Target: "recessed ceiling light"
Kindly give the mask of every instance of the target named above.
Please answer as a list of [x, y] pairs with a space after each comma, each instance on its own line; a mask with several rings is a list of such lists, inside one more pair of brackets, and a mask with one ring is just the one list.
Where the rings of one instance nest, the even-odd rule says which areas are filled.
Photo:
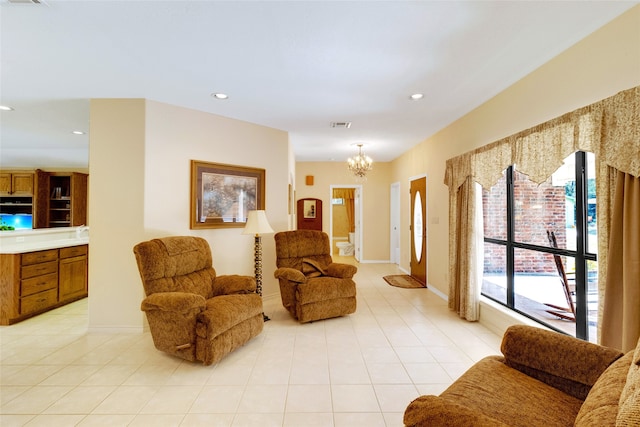
[[228, 98], [228, 95], [223, 93], [214, 93], [210, 95], [216, 99], [220, 99], [223, 100]]
[[0, 110], [5, 111], [13, 111], [14, 109], [12, 107], [3, 105], [0, 105]]
[[84, 135], [85, 133], [85, 132], [77, 130], [72, 131], [73, 134], [78, 135]]
[[410, 97], [411, 100], [419, 100], [423, 98], [425, 96], [421, 93], [414, 93], [416, 94], [412, 94]]

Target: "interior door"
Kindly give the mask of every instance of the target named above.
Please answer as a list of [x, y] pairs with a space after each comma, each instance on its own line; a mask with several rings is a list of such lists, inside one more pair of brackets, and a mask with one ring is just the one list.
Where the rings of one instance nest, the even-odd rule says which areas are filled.
[[360, 187], [356, 187], [354, 195], [354, 217], [355, 223], [354, 238], [354, 256], [356, 261], [360, 262], [361, 258], [361, 202], [360, 198], [361, 194]]
[[411, 214], [410, 232], [411, 238], [411, 276], [426, 286], [427, 280], [427, 270], [426, 266], [427, 262], [426, 221], [426, 204], [427, 200], [426, 193], [426, 177], [411, 180], [410, 186]]
[[391, 186], [391, 191], [390, 198], [391, 202], [390, 217], [390, 262], [396, 264], [400, 264], [400, 208], [401, 204], [400, 193], [400, 183], [393, 183]]

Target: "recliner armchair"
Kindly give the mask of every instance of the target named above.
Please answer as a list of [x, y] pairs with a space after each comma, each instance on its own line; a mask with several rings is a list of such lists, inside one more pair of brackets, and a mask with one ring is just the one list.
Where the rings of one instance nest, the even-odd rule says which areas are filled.
[[330, 254], [330, 245], [328, 235], [323, 232], [315, 230], [296, 230], [276, 233], [274, 237], [276, 246], [276, 263], [278, 268], [273, 275], [279, 280], [281, 297], [283, 305], [295, 319], [302, 323], [346, 315], [356, 312], [356, 285], [352, 278], [357, 271], [357, 266], [340, 263], [334, 263]]
[[218, 276], [212, 265], [212, 258], [209, 245], [203, 238], [188, 236], [178, 236], [151, 240], [137, 244], [133, 249], [146, 295], [140, 307], [146, 314], [155, 347], [159, 350], [190, 361], [200, 361], [206, 365], [213, 364], [260, 333], [264, 326], [262, 300], [256, 292], [256, 280], [249, 276], [227, 275]]

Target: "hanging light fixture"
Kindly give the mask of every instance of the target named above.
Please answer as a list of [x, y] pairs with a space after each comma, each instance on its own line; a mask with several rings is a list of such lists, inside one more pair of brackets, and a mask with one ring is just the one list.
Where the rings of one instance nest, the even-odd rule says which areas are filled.
[[373, 162], [371, 158], [362, 152], [362, 148], [363, 144], [358, 144], [359, 150], [357, 155], [348, 159], [348, 168], [357, 178], [362, 179], [366, 179], [366, 173], [371, 170], [373, 166]]

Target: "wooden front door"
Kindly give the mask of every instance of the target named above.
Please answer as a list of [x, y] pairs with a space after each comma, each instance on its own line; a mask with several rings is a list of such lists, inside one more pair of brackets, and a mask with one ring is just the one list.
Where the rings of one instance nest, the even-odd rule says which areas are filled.
[[427, 270], [426, 266], [427, 262], [426, 204], [427, 200], [426, 193], [426, 178], [424, 177], [411, 181], [410, 185], [411, 217], [410, 229], [411, 241], [411, 276], [422, 283], [426, 286], [427, 280]]

